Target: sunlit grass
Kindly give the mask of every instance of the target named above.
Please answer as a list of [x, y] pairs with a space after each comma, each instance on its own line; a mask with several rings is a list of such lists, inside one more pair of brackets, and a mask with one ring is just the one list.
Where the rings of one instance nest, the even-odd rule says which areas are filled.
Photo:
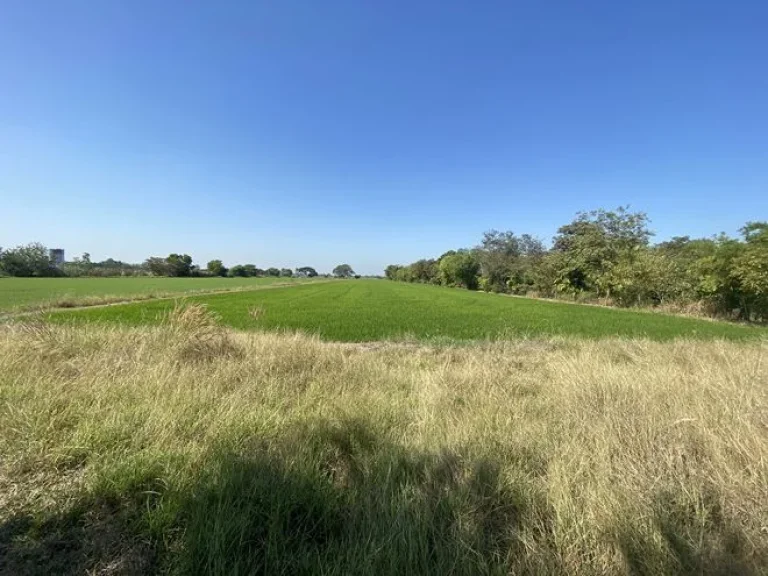
[[358, 344], [327, 343], [308, 336], [231, 332], [196, 307], [176, 309], [161, 325], [151, 327], [15, 325], [0, 330], [0, 573], [36, 573], [327, 574], [763, 574], [768, 572], [768, 420], [768, 368], [766, 343], [626, 340], [524, 340], [456, 346], [433, 346], [409, 342]]

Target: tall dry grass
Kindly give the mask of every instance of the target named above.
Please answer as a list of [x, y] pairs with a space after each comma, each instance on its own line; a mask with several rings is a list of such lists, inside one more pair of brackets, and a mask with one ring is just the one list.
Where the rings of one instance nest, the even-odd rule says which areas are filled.
[[16, 325], [0, 330], [0, 573], [203, 574], [768, 574], [768, 371], [766, 343], [607, 341], [519, 341], [456, 347], [411, 344], [341, 345], [293, 334], [236, 333], [222, 329], [199, 309], [178, 309], [163, 326], [142, 329]]

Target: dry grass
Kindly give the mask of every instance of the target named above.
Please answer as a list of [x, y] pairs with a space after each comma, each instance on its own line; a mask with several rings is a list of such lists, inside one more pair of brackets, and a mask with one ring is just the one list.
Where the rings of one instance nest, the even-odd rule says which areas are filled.
[[173, 573], [476, 574], [768, 574], [768, 368], [766, 343], [526, 340], [457, 347], [395, 344], [358, 346], [327, 343], [301, 335], [238, 333], [220, 328], [199, 308], [177, 309], [162, 326], [141, 328], [14, 325], [0, 330], [0, 573]]

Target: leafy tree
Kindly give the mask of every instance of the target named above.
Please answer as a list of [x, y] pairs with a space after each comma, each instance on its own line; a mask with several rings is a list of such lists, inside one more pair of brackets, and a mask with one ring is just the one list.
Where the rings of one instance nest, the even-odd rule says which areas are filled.
[[43, 245], [39, 243], [32, 243], [3, 251], [0, 258], [0, 271], [10, 276], [21, 276], [25, 277], [38, 276], [48, 276], [59, 275], [51, 260], [49, 250]]
[[740, 305], [743, 317], [747, 319], [768, 319], [768, 222], [749, 222], [741, 230], [745, 243], [743, 249], [734, 258], [730, 273], [730, 277], [738, 284]]
[[280, 276], [283, 277], [291, 277], [293, 276], [293, 272], [292, 270], [287, 268], [284, 268], [280, 270]]
[[484, 234], [482, 242], [475, 250], [476, 257], [481, 266], [481, 274], [484, 279], [482, 283], [483, 290], [502, 292], [510, 291], [523, 293], [530, 289], [534, 282], [531, 269], [543, 256], [546, 251], [541, 241], [527, 234], [519, 236], [510, 231], [502, 232], [491, 230]]
[[592, 291], [599, 295], [610, 296], [610, 285], [607, 281], [609, 270], [619, 262], [620, 258], [632, 258], [633, 251], [648, 245], [651, 233], [647, 226], [649, 220], [643, 212], [631, 213], [624, 206], [614, 211], [599, 210], [579, 213], [574, 221], [560, 228], [554, 242], [554, 251], [561, 253], [564, 257], [560, 259], [562, 266], [558, 279], [558, 288], [562, 291]]
[[192, 260], [191, 256], [184, 254], [174, 254], [169, 254], [168, 258], [151, 257], [146, 260], [144, 265], [153, 275], [160, 276], [183, 277], [191, 275], [193, 271]]
[[247, 264], [243, 266], [244, 271], [244, 275], [248, 277], [255, 277], [263, 275], [263, 271], [261, 271], [253, 264]]
[[437, 261], [432, 259], [422, 259], [411, 264], [409, 272], [412, 279], [411, 281], [423, 283], [431, 283], [440, 284], [439, 266]]
[[152, 275], [159, 276], [170, 276], [170, 268], [168, 263], [165, 258], [157, 257], [150, 257], [145, 261], [145, 265], [149, 270]]
[[441, 258], [439, 265], [440, 275], [442, 283], [446, 285], [458, 286], [462, 286], [469, 289], [476, 289], [478, 284], [478, 276], [480, 272], [480, 265], [475, 256], [470, 252], [466, 250], [462, 250], [452, 254]]
[[675, 262], [658, 251], [643, 248], [635, 252], [632, 258], [622, 257], [608, 272], [604, 284], [610, 287], [611, 294], [618, 304], [625, 306], [655, 305], [675, 300], [679, 293], [680, 288], [677, 282], [678, 272]]
[[402, 266], [391, 264], [386, 267], [384, 272], [387, 279], [393, 280], [397, 279], [398, 273], [402, 268]]
[[335, 277], [342, 278], [348, 278], [354, 276], [355, 272], [349, 264], [340, 264], [335, 267], [332, 272]]
[[231, 277], [246, 277], [247, 273], [245, 267], [241, 265], [236, 265], [229, 268], [228, 275]]
[[59, 266], [60, 269], [65, 275], [75, 277], [82, 276], [90, 274], [94, 266], [90, 258], [90, 254], [86, 252], [79, 257], [75, 257], [70, 261], [65, 262]]
[[317, 277], [318, 275], [317, 271], [314, 268], [307, 266], [296, 268], [295, 275], [299, 277]]
[[273, 277], [277, 277], [281, 274], [279, 269], [274, 267], [271, 267], [266, 270], [266, 274], [269, 276]]
[[207, 263], [207, 269], [210, 274], [214, 276], [226, 276], [228, 271], [226, 267], [223, 265], [222, 261], [217, 259], [218, 260], [212, 260]]
[[168, 266], [168, 276], [183, 277], [190, 276], [192, 271], [192, 257], [186, 254], [176, 254], [174, 253], [169, 255], [166, 259]]

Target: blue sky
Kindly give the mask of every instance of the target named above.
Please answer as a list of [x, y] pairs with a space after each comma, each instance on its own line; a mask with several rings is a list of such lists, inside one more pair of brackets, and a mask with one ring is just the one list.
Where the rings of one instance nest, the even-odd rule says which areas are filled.
[[132, 261], [183, 250], [202, 263], [217, 256], [228, 263], [329, 268], [346, 261], [361, 273], [379, 273], [387, 263], [401, 263], [476, 244], [484, 230], [495, 228], [535, 234], [547, 240], [579, 210], [628, 204], [649, 213], [658, 240], [677, 234], [704, 236], [724, 231], [734, 235], [745, 220], [768, 219], [768, 1], [729, 2], [501, 1], [245, 1], [239, 2], [141, 1], [121, 2], [0, 0], [0, 247], [35, 241], [66, 248], [69, 257], [88, 250], [96, 260], [109, 257]]

